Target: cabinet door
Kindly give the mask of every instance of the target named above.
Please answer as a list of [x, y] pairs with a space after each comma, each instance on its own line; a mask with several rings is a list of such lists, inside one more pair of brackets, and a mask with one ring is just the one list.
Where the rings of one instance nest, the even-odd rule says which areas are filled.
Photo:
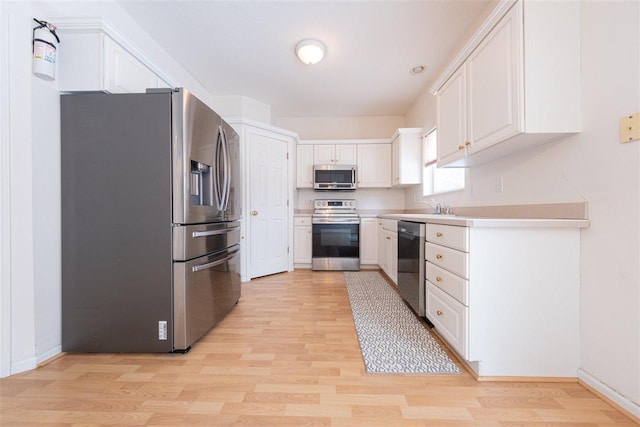
[[522, 43], [522, 32], [520, 20], [520, 9], [516, 6], [505, 16], [474, 51], [467, 60], [468, 77], [469, 139], [471, 143], [469, 150], [470, 154], [502, 141], [521, 132], [523, 120], [521, 104], [523, 87], [522, 72], [522, 55], [520, 47]]
[[384, 230], [382, 224], [382, 222], [379, 218], [377, 221], [378, 255], [378, 264], [380, 268], [384, 271], [386, 271], [385, 266], [385, 248], [386, 250], [385, 243], [385, 237]]
[[312, 250], [312, 229], [311, 225], [296, 225], [294, 228], [294, 263], [299, 264], [311, 264], [312, 260], [311, 252]]
[[391, 253], [389, 263], [390, 261], [390, 271], [389, 275], [394, 283], [397, 284], [397, 270], [398, 248], [398, 242], [397, 233], [391, 233], [390, 246], [390, 251]]
[[360, 264], [378, 264], [378, 252], [377, 248], [378, 244], [378, 235], [377, 218], [362, 218], [360, 225]]
[[391, 144], [358, 144], [357, 148], [358, 188], [389, 188], [391, 185]]
[[335, 145], [335, 155], [334, 159], [336, 164], [343, 165], [356, 165], [357, 163], [356, 144], [345, 144], [343, 145]]
[[298, 145], [297, 148], [296, 171], [297, 179], [297, 188], [313, 188], [313, 177], [314, 147], [311, 145]]
[[313, 160], [314, 164], [332, 164], [334, 159], [334, 150], [335, 146], [330, 144], [324, 145], [313, 145]]
[[114, 41], [108, 37], [104, 37], [104, 89], [112, 93], [126, 93], [145, 92], [147, 88], [154, 88], [158, 87], [158, 79], [156, 75], [144, 65]]
[[445, 84], [438, 94], [438, 139], [437, 143], [438, 151], [438, 157], [437, 164], [441, 166], [458, 159], [464, 157], [466, 153], [465, 144], [467, 140], [467, 108], [466, 85], [466, 69], [464, 64], [451, 77]]
[[392, 143], [392, 153], [391, 157], [392, 171], [392, 185], [395, 186], [400, 184], [401, 168], [401, 164], [402, 160], [401, 155], [401, 148], [400, 137], [397, 137]]

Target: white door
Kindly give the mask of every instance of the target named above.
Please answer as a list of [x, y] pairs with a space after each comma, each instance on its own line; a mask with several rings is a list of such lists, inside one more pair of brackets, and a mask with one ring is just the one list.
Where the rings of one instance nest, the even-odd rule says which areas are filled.
[[250, 277], [253, 278], [286, 271], [288, 266], [287, 184], [287, 151], [288, 145], [286, 141], [258, 133], [251, 132], [248, 136], [249, 163], [248, 168], [249, 184], [248, 188], [250, 204], [248, 214], [250, 229]]

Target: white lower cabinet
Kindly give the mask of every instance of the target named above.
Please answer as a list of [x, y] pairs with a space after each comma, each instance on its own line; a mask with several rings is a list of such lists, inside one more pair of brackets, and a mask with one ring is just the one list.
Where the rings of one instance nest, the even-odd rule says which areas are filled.
[[312, 260], [312, 231], [311, 216], [307, 217], [298, 217], [294, 218], [294, 252], [293, 256], [294, 260], [294, 264], [311, 264]]
[[395, 284], [397, 284], [397, 220], [387, 219], [378, 219], [379, 224], [378, 228], [379, 234], [379, 246], [378, 263], [380, 267]]
[[456, 352], [465, 359], [468, 359], [468, 308], [433, 284], [427, 282], [426, 291], [426, 316], [437, 326], [437, 330], [447, 341]]
[[378, 221], [377, 218], [360, 218], [360, 234], [359, 232], [360, 239], [359, 243], [360, 259], [360, 265], [376, 265], [378, 262], [378, 230], [377, 225]]
[[548, 228], [460, 226], [426, 224], [425, 262], [426, 292], [426, 316], [434, 325], [436, 331], [479, 377], [503, 376], [576, 378], [579, 362], [580, 230], [576, 228]]

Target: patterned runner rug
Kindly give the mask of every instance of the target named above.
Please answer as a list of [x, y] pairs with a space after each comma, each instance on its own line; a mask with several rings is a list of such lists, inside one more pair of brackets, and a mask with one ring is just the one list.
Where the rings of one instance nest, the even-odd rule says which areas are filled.
[[429, 374], [460, 373], [461, 371], [396, 293], [378, 272], [344, 272], [345, 279], [358, 337], [367, 372], [372, 373], [425, 373]]

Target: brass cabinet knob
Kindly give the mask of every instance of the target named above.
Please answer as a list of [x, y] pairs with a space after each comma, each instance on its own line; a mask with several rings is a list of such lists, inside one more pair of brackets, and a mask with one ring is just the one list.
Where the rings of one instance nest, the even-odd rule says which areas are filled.
[[459, 145], [458, 148], [460, 150], [464, 149], [464, 145]]
[[437, 254], [436, 257], [438, 259], [442, 259], [443, 256], [441, 254]]
[[442, 311], [438, 310], [437, 310], [436, 314], [438, 315], [436, 316], [440, 316], [444, 313]]
[[389, 240], [392, 238], [387, 236], [386, 239]]
[[441, 237], [444, 235], [440, 232], [437, 232], [436, 235], [437, 237]]
[[256, 216], [258, 215], [258, 211], [254, 210], [252, 210], [251, 213], [252, 216]]
[[441, 282], [442, 280], [443, 279], [439, 276], [436, 276], [436, 280], [437, 282]]
[[465, 141], [465, 146], [467, 146], [471, 145], [471, 142], [469, 141]]

